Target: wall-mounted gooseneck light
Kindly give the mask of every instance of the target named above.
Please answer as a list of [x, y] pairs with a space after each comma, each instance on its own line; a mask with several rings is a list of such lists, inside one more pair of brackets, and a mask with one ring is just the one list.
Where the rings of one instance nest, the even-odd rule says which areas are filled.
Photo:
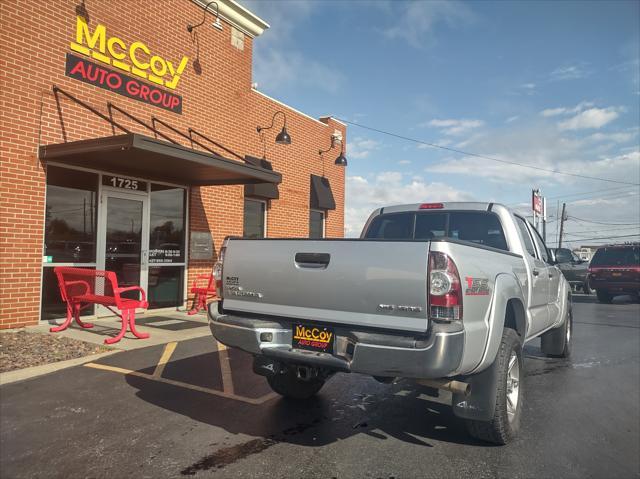
[[76, 5], [75, 11], [77, 16], [84, 18], [87, 23], [89, 23], [90, 19], [88, 11], [86, 7], [85, 0], [81, 0], [81, 2]]
[[347, 166], [347, 160], [344, 154], [344, 143], [342, 139], [339, 135], [335, 134], [331, 136], [331, 144], [329, 148], [325, 150], [319, 150], [319, 155], [322, 157], [324, 153], [329, 151], [334, 148], [336, 143], [339, 142], [341, 145], [341, 151], [339, 155], [335, 160], [334, 164], [340, 166]]
[[219, 9], [217, 1], [210, 1], [204, 8], [204, 15], [202, 20], [199, 24], [195, 25], [188, 24], [187, 28], [187, 32], [191, 33], [197, 28], [201, 26], [205, 23], [206, 19], [206, 15], [209, 8], [212, 4], [215, 4], [215, 10], [216, 20], [213, 26], [221, 30], [223, 29], [219, 16]]
[[291, 144], [291, 138], [286, 129], [286, 114], [282, 111], [278, 111], [273, 114], [270, 126], [264, 127], [258, 126], [257, 131], [259, 134], [274, 127], [275, 117], [280, 113], [283, 117], [284, 121], [282, 130], [278, 134], [275, 139], [275, 143], [287, 145]]

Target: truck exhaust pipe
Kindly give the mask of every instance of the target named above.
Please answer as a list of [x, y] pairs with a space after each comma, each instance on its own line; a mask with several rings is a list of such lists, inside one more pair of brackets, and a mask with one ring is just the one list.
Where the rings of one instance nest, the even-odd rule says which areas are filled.
[[463, 382], [454, 380], [426, 379], [421, 379], [416, 381], [418, 384], [429, 387], [448, 391], [456, 394], [460, 394], [466, 396], [470, 395], [471, 389], [471, 384]]

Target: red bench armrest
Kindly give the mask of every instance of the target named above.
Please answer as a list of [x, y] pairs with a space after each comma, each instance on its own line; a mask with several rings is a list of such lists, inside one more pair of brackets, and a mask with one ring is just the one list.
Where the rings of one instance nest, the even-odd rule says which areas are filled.
[[133, 286], [129, 287], [117, 288], [118, 295], [124, 292], [137, 290], [140, 291], [141, 295], [141, 300], [142, 302], [146, 302], [146, 294], [144, 290], [144, 289], [139, 286]]

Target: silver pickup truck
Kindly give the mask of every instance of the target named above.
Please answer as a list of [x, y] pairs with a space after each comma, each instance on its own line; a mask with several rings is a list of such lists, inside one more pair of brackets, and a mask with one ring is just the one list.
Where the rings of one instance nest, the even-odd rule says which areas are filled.
[[466, 421], [471, 436], [503, 445], [516, 435], [523, 406], [523, 344], [541, 335], [543, 352], [554, 357], [569, 357], [572, 327], [571, 290], [537, 231], [523, 218], [502, 205], [490, 203], [427, 203], [380, 208], [371, 214], [359, 239], [270, 239], [256, 240], [227, 238], [213, 270], [220, 300], [209, 307], [209, 325], [216, 340], [254, 354], [254, 372], [266, 377], [273, 390], [286, 397], [306, 399], [318, 392], [329, 377], [337, 372], [369, 374], [381, 382], [391, 382], [396, 378], [409, 378], [429, 387], [452, 392], [453, 412]]

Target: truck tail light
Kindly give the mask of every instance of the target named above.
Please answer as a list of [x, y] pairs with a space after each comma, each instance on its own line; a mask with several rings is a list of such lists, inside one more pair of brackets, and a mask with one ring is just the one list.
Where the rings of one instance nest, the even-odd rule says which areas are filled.
[[219, 253], [218, 259], [214, 265], [213, 270], [213, 274], [215, 283], [216, 293], [219, 298], [223, 300], [223, 264], [227, 246], [229, 238], [225, 238]]
[[462, 287], [458, 270], [454, 262], [447, 254], [440, 252], [431, 252], [429, 255], [429, 264], [428, 273], [429, 279], [428, 286], [429, 308], [429, 315], [430, 319], [441, 321], [446, 321], [461, 320], [463, 316], [462, 293]]
[[443, 203], [424, 203], [419, 206], [419, 209], [443, 209], [444, 207]]

